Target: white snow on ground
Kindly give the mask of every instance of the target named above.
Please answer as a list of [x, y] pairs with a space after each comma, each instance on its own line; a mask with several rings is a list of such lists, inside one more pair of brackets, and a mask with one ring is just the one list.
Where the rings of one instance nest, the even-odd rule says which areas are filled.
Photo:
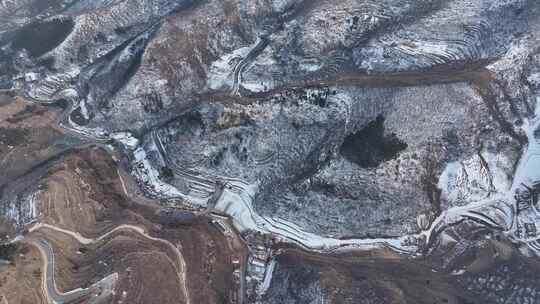
[[30, 214], [30, 218], [33, 219], [37, 218], [38, 214], [36, 199], [36, 197], [38, 194], [38, 192], [36, 192], [29, 196], [28, 200], [29, 204]]
[[315, 62], [310, 62], [306, 61], [301, 63], [300, 62], [299, 68], [304, 71], [309, 72], [314, 72], [319, 70], [322, 68], [322, 64]]
[[510, 178], [506, 172], [507, 167], [511, 166], [512, 162], [503, 154], [497, 154], [486, 152], [481, 154], [486, 161], [490, 170], [491, 174], [493, 188], [500, 192], [508, 191], [510, 189], [512, 182]]
[[64, 124], [60, 123], [61, 126], [65, 129], [78, 134], [82, 136], [94, 139], [98, 141], [104, 141], [109, 139], [109, 135], [103, 128], [99, 127], [94, 128], [90, 128], [78, 125], [72, 120], [70, 115], [71, 111], [69, 113], [67, 117], [68, 123], [68, 127]]
[[264, 92], [269, 90], [275, 87], [276, 85], [271, 72], [273, 68], [278, 64], [274, 58], [274, 53], [263, 50], [261, 54], [252, 62], [245, 68], [239, 80], [242, 87], [252, 92]]
[[448, 45], [445, 43], [438, 42], [418, 41], [417, 41], [397, 45], [397, 49], [406, 54], [410, 55], [414, 57], [421, 56], [429, 56], [433, 60], [438, 63], [444, 63], [446, 58], [452, 58], [453, 56]]
[[37, 73], [31, 72], [24, 74], [24, 78], [26, 82], [33, 82], [39, 79], [39, 74]]
[[264, 279], [261, 285], [258, 286], [257, 294], [261, 295], [265, 294], [268, 289], [269, 289], [273, 274], [275, 267], [277, 263], [275, 259], [272, 259], [266, 268]]
[[134, 167], [134, 172], [136, 176], [156, 194], [160, 196], [171, 197], [169, 198], [178, 197], [183, 197], [184, 195], [173, 186], [162, 181], [159, 177], [159, 172], [153, 167], [148, 159], [145, 151], [142, 147], [138, 147], [133, 153], [135, 160], [136, 164]]
[[527, 77], [527, 81], [534, 86], [539, 87], [540, 85], [540, 73], [534, 73]]
[[92, 138], [98, 140], [106, 140], [107, 138], [107, 132], [103, 129], [99, 127], [95, 128], [89, 128], [77, 125], [72, 120], [69, 116], [68, 121], [68, 122], [70, 126], [65, 128], [84, 137], [87, 137]]
[[252, 203], [253, 197], [257, 190], [257, 184], [252, 184], [248, 185], [244, 183], [236, 181], [228, 181], [228, 185], [214, 208], [232, 216], [234, 226], [240, 231], [253, 230], [274, 235], [284, 240], [293, 242], [312, 250], [328, 250], [369, 249], [387, 247], [400, 252], [412, 253], [418, 248], [406, 245], [407, 237], [396, 239], [358, 239], [342, 240], [324, 237], [303, 231], [300, 227], [293, 223], [279, 218], [259, 216], [253, 208]]
[[[358, 249], [363, 250], [386, 247], [402, 253], [413, 253], [417, 250], [416, 246], [408, 244], [409, 236], [393, 239], [358, 239], [342, 240], [324, 237], [305, 231], [294, 223], [275, 217], [263, 217], [254, 210], [252, 203], [258, 190], [258, 183], [248, 183], [240, 179], [230, 178], [222, 176], [210, 176], [203, 174], [197, 176], [210, 182], [222, 181], [225, 185], [220, 196], [215, 204], [214, 209], [223, 212], [231, 217], [234, 225], [239, 231], [251, 230], [273, 235], [285, 241], [293, 242], [311, 250], [343, 250]], [[211, 197], [197, 196], [183, 193], [174, 186], [164, 182], [160, 179], [158, 170], [153, 167], [143, 147], [137, 147], [133, 153], [135, 159], [133, 173], [144, 185], [148, 190], [160, 197], [171, 198], [180, 198], [194, 206], [207, 206]], [[114, 138], [129, 145], [135, 146], [135, 141], [130, 139], [128, 134], [113, 134]], [[145, 148], [154, 151], [159, 152], [155, 143]], [[187, 174], [183, 177], [188, 183], [192, 174]], [[157, 137], [158, 144], [160, 139]]]
[[[524, 186], [531, 187], [533, 183], [540, 182], [540, 139], [536, 138], [534, 133], [540, 129], [540, 96], [537, 96], [537, 101], [534, 118], [526, 120], [522, 128], [526, 134], [528, 139], [528, 145], [520, 161], [515, 173], [514, 179], [510, 193], [512, 194]], [[513, 240], [525, 245], [521, 248], [523, 253], [527, 255], [531, 255], [540, 256], [540, 232], [536, 230], [540, 223], [540, 212], [534, 204], [530, 208], [520, 211], [517, 215], [511, 230], [508, 234]], [[536, 229], [530, 230], [525, 225], [532, 225]]]
[[529, 185], [535, 181], [540, 181], [540, 139], [535, 139], [534, 132], [540, 128], [540, 96], [537, 96], [537, 104], [534, 118], [530, 120], [526, 120], [522, 128], [526, 133], [528, 140], [528, 145], [526, 150], [518, 165], [512, 186], [512, 193], [522, 184]]
[[161, 198], [174, 199], [179, 198], [192, 204], [192, 207], [203, 207], [207, 205], [208, 199], [195, 196], [183, 193], [172, 185], [161, 180], [159, 171], [154, 167], [148, 158], [145, 150], [140, 146], [134, 150], [133, 154], [135, 159], [133, 173], [148, 191]]
[[35, 83], [29, 84], [29, 88], [27, 92], [28, 96], [36, 100], [41, 101], [47, 102], [58, 98], [60, 93], [69, 88], [72, 81], [77, 78], [81, 71], [79, 67], [73, 66], [60, 73], [51, 74], [47, 75], [44, 79], [40, 79]]
[[462, 205], [488, 197], [495, 192], [503, 192], [509, 189], [511, 183], [505, 171], [510, 162], [504, 155], [491, 153], [483, 150], [481, 154], [477, 154], [464, 161], [458, 162], [450, 162], [440, 176], [438, 186], [442, 191], [442, 198], [449, 202], [451, 206], [458, 205]]
[[536, 39], [529, 39], [532, 37], [525, 35], [517, 39], [512, 42], [503, 57], [498, 60], [487, 66], [488, 69], [494, 71], [501, 71], [515, 68], [518, 62], [525, 62], [533, 49], [536, 48], [530, 44]]
[[80, 102], [80, 109], [81, 115], [82, 115], [84, 119], [88, 120], [89, 118], [89, 113], [86, 105], [86, 101], [84, 100]]
[[272, 2], [271, 0], [273, 10], [277, 12], [283, 12], [295, 2], [291, 0], [273, 0]]
[[34, 221], [38, 215], [38, 211], [36, 201], [36, 197], [38, 193], [36, 192], [26, 197], [22, 200], [9, 201], [3, 208], [5, 208], [4, 215], [5, 213], [5, 217], [11, 220], [19, 226], [23, 226], [30, 223]]
[[[540, 233], [535, 229], [526, 227], [537, 227], [540, 223], [540, 213], [534, 204], [522, 206], [518, 214], [516, 207], [516, 199], [514, 195], [518, 189], [523, 189], [523, 186], [530, 187], [536, 182], [540, 182], [540, 140], [534, 137], [534, 133], [540, 129], [540, 98], [538, 96], [535, 115], [532, 119], [526, 120], [522, 128], [528, 139], [528, 145], [524, 152], [516, 171], [511, 188], [505, 187], [489, 199], [485, 199], [473, 202], [463, 206], [452, 207], [443, 212], [432, 224], [430, 228], [419, 235], [429, 240], [434, 231], [440, 231], [450, 224], [455, 223], [465, 218], [477, 219], [503, 229], [504, 233], [514, 242], [521, 245], [520, 249], [524, 254], [540, 256]], [[450, 175], [458, 170], [455, 164], [451, 164], [448, 169]], [[501, 186], [495, 176], [493, 185], [497, 188]], [[443, 185], [446, 179], [443, 177]], [[502, 186], [508, 186], [504, 182]], [[522, 204], [528, 203], [525, 200]]]
[[[79, 94], [76, 89], [71, 88], [67, 88], [59, 92], [57, 95], [58, 98], [69, 100], [78, 100], [79, 98]], [[84, 117], [87, 119], [89, 118]], [[85, 109], [86, 111], [86, 106]]]
[[[425, 236], [428, 240], [434, 228], [460, 220], [464, 215], [476, 216], [469, 211], [486, 212], [485, 209], [498, 204], [502, 201], [512, 202], [510, 194], [521, 182], [530, 182], [530, 178], [540, 179], [540, 145], [533, 137], [533, 130], [540, 124], [540, 119], [536, 118], [525, 124], [524, 128], [531, 142], [519, 166], [511, 191], [507, 192], [510, 183], [501, 165], [507, 162], [502, 156], [485, 151], [465, 161], [450, 163], [440, 178], [439, 187], [443, 189], [443, 194], [451, 200], [463, 195], [468, 196], [467, 205], [454, 207], [447, 210], [425, 231], [414, 237]], [[301, 227], [280, 218], [260, 216], [254, 209], [252, 203], [258, 187], [257, 183], [250, 184], [238, 179], [216, 176], [208, 179], [225, 181], [226, 185], [214, 208], [232, 217], [234, 226], [240, 231], [253, 230], [273, 235], [285, 241], [293, 242], [312, 250], [327, 251], [356, 249], [365, 250], [386, 247], [402, 253], [415, 253], [418, 247], [409, 244], [410, 236], [390, 239], [358, 239], [342, 240], [325, 237], [303, 231]], [[145, 186], [158, 196], [170, 198], [181, 198], [195, 205], [203, 206], [207, 204], [208, 198], [197, 197], [183, 193], [173, 186], [159, 179], [159, 171], [153, 167], [144, 149], [138, 146], [139, 142], [128, 133], [120, 132], [110, 136], [132, 150], [135, 158], [134, 173]], [[464, 193], [464, 189], [471, 188], [473, 184], [478, 186], [472, 192]], [[244, 48], [233, 54], [239, 54], [250, 49]], [[222, 59], [216, 65], [223, 65], [226, 59]], [[156, 147], [147, 147], [156, 151]], [[233, 55], [226, 56], [229, 60]]]
[[273, 87], [273, 85], [269, 82], [262, 82], [257, 80], [255, 81], [244, 80], [241, 84], [244, 88], [252, 92], [263, 92], [268, 91], [268, 89]]
[[459, 162], [449, 162], [441, 175], [439, 179], [438, 186], [442, 191], [442, 196], [451, 201], [455, 201], [458, 198], [459, 194], [457, 187], [461, 184], [461, 179], [463, 167]]
[[139, 144], [139, 140], [137, 138], [133, 137], [131, 133], [127, 132], [117, 132], [119, 133], [115, 133], [111, 134], [111, 138], [119, 142], [126, 148], [130, 150], [135, 150]]
[[[434, 232], [442, 227], [459, 222], [467, 215], [471, 215], [471, 211], [476, 212], [472, 214], [484, 214], [491, 207], [495, 206], [498, 208], [503, 208], [507, 207], [507, 209], [512, 210], [511, 205], [505, 206], [502, 204], [506, 203], [511, 204], [507, 193], [502, 194], [498, 193], [490, 198], [472, 202], [466, 205], [453, 207], [443, 211], [441, 215], [433, 221], [429, 229], [424, 231], [417, 235], [425, 237], [429, 241], [433, 233]], [[512, 218], [507, 219], [507, 226], [511, 226]]]
[[212, 64], [209, 71], [208, 80], [207, 84], [209, 88], [213, 90], [224, 89], [232, 88], [234, 80], [233, 74], [236, 63], [241, 60], [249, 53], [253, 46], [246, 46], [248, 47], [243, 47], [223, 56], [214, 62]]

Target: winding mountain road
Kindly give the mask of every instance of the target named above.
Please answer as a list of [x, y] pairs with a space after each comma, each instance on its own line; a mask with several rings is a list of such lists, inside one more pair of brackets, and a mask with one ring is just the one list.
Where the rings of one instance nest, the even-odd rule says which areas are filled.
[[[126, 230], [132, 231], [152, 241], [161, 243], [169, 247], [176, 255], [176, 261], [175, 266], [181, 285], [183, 294], [185, 295], [187, 304], [191, 303], [187, 286], [186, 269], [185, 261], [182, 254], [177, 246], [166, 240], [150, 236], [143, 228], [131, 225], [121, 225], [104, 234], [97, 238], [88, 238], [81, 235], [80, 233], [57, 227], [49, 224], [41, 223], [37, 223], [28, 230], [32, 232], [43, 229], [47, 229], [68, 235], [72, 237], [82, 244], [85, 245], [93, 244], [104, 240], [113, 234], [119, 231]], [[53, 271], [54, 267], [54, 256], [50, 247], [45, 240], [31, 242], [38, 247], [42, 253], [46, 264], [45, 271], [45, 277], [47, 278], [44, 283], [44, 290], [46, 290], [49, 297], [54, 303], [66, 303], [66, 296], [79, 298], [85, 295], [79, 294], [86, 291], [83, 289], [78, 289], [67, 294], [60, 294], [55, 288]]]
[[236, 64], [233, 71], [233, 85], [231, 95], [239, 95], [239, 91], [242, 79], [242, 74], [245, 69], [251, 62], [257, 58], [264, 49], [268, 46], [269, 42], [268, 38], [264, 37], [259, 37], [253, 48], [249, 52], [249, 53]]
[[79, 288], [66, 292], [60, 292], [57, 287], [54, 274], [55, 262], [54, 254], [51, 246], [46, 240], [41, 238], [39, 239], [30, 239], [26, 241], [37, 248], [38, 248], [43, 258], [44, 268], [42, 279], [42, 287], [48, 303], [53, 304], [70, 303], [81, 300], [85, 298], [90, 298], [90, 303], [94, 303], [98, 300], [111, 294], [118, 278], [118, 274], [114, 273], [106, 277], [100, 281], [87, 288]]

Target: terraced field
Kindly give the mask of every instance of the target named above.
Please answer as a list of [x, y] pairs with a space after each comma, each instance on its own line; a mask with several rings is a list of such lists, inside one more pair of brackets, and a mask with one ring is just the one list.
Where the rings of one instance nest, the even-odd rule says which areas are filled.
[[0, 0], [0, 303], [227, 303], [234, 304], [353, 303], [380, 304], [393, 303], [516, 304], [539, 303], [540, 213], [540, 4], [533, 0], [368, 0], [364, 1], [242, 0], [177, 1], [165, 0]]

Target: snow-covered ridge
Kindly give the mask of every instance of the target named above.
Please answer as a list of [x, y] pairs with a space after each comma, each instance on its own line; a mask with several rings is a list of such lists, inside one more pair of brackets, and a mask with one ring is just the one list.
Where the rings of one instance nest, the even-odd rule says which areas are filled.
[[36, 202], [36, 198], [39, 194], [39, 191], [27, 196], [20, 200], [16, 199], [7, 202], [3, 207], [3, 213], [5, 217], [9, 219], [18, 226], [22, 227], [33, 222], [39, 216]]
[[[540, 211], [537, 206], [538, 202], [534, 200], [535, 194], [539, 192], [540, 178], [540, 139], [537, 134], [540, 129], [540, 97], [537, 97], [536, 111], [533, 117], [525, 121], [522, 128], [527, 136], [528, 142], [515, 173], [511, 187], [506, 183], [491, 182], [496, 194], [490, 197], [474, 200], [465, 205], [453, 207], [445, 211], [434, 221], [429, 229], [419, 234], [429, 242], [439, 237], [445, 239], [444, 230], [464, 219], [469, 219], [481, 223], [489, 228], [500, 230], [511, 240], [518, 245], [523, 253], [540, 257], [540, 230], [536, 228], [540, 226]], [[467, 170], [467, 166], [450, 163], [441, 180], [443, 185], [448, 185], [448, 178], [453, 174], [457, 176], [454, 180], [460, 180], [459, 176], [464, 176], [459, 170]], [[448, 187], [442, 189], [453, 196], [457, 190]]]

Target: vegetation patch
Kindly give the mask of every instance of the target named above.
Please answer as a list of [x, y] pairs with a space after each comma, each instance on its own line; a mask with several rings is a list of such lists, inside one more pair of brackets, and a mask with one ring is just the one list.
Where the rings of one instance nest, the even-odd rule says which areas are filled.
[[37, 105], [33, 104], [29, 105], [27, 105], [24, 109], [18, 112], [11, 117], [6, 119], [8, 122], [13, 124], [18, 123], [22, 121], [35, 115], [41, 116], [42, 115], [46, 112], [46, 109], [42, 107], [38, 107]]
[[403, 150], [407, 148], [407, 144], [399, 139], [395, 134], [384, 134], [384, 117], [380, 114], [375, 120], [371, 122], [364, 128], [348, 136], [341, 147], [341, 154], [350, 161], [355, 163], [365, 168], [370, 168], [375, 167], [384, 162], [394, 158]]
[[18, 246], [15, 244], [4, 244], [0, 245], [0, 259], [5, 260], [11, 261], [18, 250]]
[[38, 57], [52, 50], [60, 44], [71, 32], [73, 30], [74, 24], [73, 20], [69, 19], [56, 19], [48, 21], [31, 23], [20, 29], [13, 40], [13, 47], [15, 50], [26, 49], [32, 57]]
[[29, 135], [29, 131], [25, 129], [13, 129], [0, 127], [0, 145], [4, 145], [15, 146], [25, 143]]

